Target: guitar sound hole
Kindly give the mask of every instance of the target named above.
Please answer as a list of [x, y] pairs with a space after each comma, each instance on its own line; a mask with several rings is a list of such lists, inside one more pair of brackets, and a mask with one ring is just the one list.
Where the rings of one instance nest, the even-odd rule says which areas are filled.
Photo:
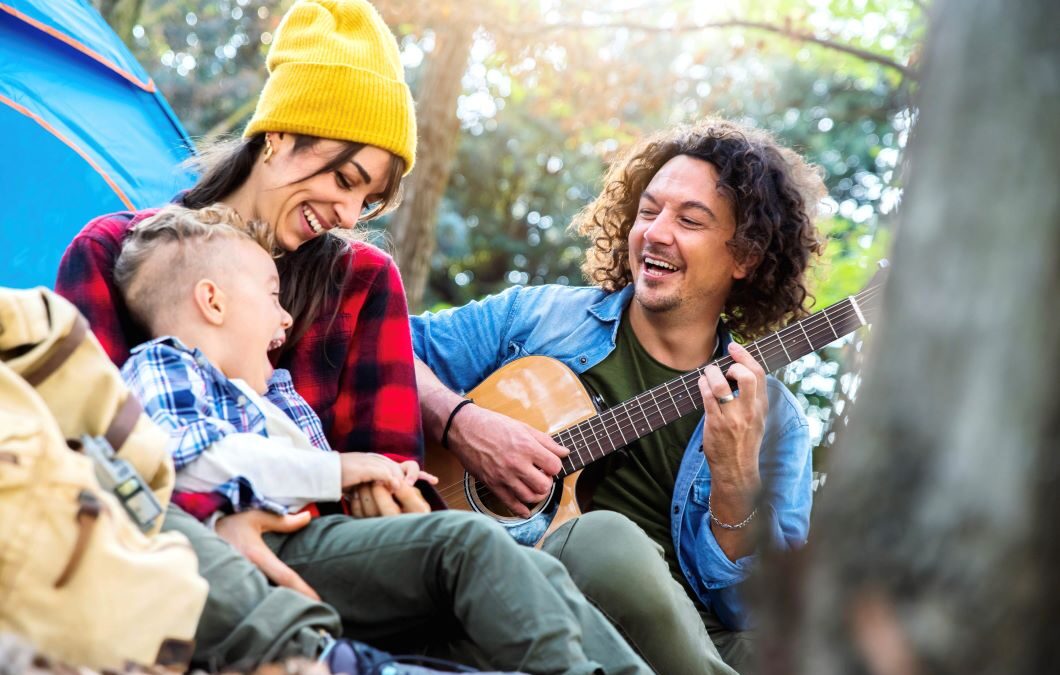
[[481, 499], [483, 507], [497, 515], [503, 517], [516, 517], [516, 515], [496, 497], [493, 493], [488, 490], [481, 488], [483, 494]]
[[[472, 478], [469, 487], [472, 493], [470, 501], [479, 510], [502, 520], [523, 520], [523, 517], [512, 512], [498, 497], [482, 484]], [[539, 512], [548, 501], [548, 498], [540, 503], [530, 507], [531, 516]]]

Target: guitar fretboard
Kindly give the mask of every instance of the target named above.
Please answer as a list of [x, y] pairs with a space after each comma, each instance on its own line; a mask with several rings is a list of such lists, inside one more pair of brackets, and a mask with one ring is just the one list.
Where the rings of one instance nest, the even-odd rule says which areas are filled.
[[[563, 461], [562, 477], [571, 474], [681, 417], [703, 408], [703, 400], [697, 384], [702, 368], [679, 376], [557, 433], [552, 437], [559, 443], [571, 451]], [[746, 348], [768, 374], [821, 348], [871, 321], [876, 313], [882, 284], [874, 284], [859, 293], [789, 325], [779, 331], [752, 342]], [[711, 362], [725, 372], [735, 361], [727, 355]]]

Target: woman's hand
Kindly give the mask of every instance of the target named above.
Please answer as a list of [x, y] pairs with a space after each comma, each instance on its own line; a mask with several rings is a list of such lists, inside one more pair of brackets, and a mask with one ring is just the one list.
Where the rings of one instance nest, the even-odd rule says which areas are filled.
[[320, 597], [297, 573], [278, 558], [275, 554], [264, 542], [262, 536], [265, 532], [292, 533], [304, 528], [310, 521], [312, 515], [307, 512], [290, 515], [281, 515], [258, 510], [251, 510], [223, 517], [216, 524], [216, 533], [256, 566], [275, 584], [295, 590], [316, 601], [320, 601]]
[[385, 485], [375, 483], [370, 485], [360, 485], [348, 494], [349, 503], [352, 515], [359, 518], [398, 515], [405, 513], [430, 513], [430, 507], [418, 489], [408, 484], [402, 485], [398, 490], [392, 491]]

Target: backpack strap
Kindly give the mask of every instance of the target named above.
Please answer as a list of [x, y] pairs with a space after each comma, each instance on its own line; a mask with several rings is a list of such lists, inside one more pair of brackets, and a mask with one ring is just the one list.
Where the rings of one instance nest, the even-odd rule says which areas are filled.
[[63, 588], [70, 580], [79, 567], [88, 546], [89, 539], [100, 515], [102, 505], [96, 495], [88, 490], [82, 490], [78, 495], [79, 507], [77, 514], [78, 533], [73, 550], [63, 570], [53, 586], [57, 589]]
[[[58, 341], [52, 353], [37, 366], [22, 376], [30, 385], [36, 387], [58, 370], [74, 353], [87, 337], [89, 330], [88, 323], [82, 315], [78, 314], [68, 334]], [[143, 410], [138, 400], [130, 393], [125, 398], [104, 434], [105, 438], [116, 452], [120, 450], [136, 425]]]
[[23, 378], [32, 386], [36, 388], [38, 386], [61, 367], [64, 362], [71, 356], [86, 338], [88, 331], [88, 322], [79, 314], [76, 318], [69, 333], [56, 343], [56, 347], [51, 354], [33, 369], [27, 373], [23, 373]]
[[125, 442], [131, 434], [133, 429], [137, 423], [143, 410], [142, 406], [135, 396], [129, 393], [117, 411], [104, 434], [105, 438], [116, 452], [120, 451]]

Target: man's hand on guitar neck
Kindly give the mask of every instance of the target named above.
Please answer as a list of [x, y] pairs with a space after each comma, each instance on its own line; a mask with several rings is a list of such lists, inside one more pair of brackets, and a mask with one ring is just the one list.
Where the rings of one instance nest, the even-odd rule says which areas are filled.
[[[475, 405], [466, 405], [454, 418], [448, 436], [449, 448], [461, 462], [465, 469], [481, 481], [515, 514], [525, 517], [530, 515], [528, 504], [534, 504], [545, 498], [551, 488], [553, 478], [562, 468], [561, 459], [569, 454], [568, 450], [553, 441], [551, 437], [522, 422]], [[424, 363], [417, 359], [415, 364], [425, 435], [436, 440], [440, 439], [452, 410], [464, 399], [447, 388]]]
[[[755, 543], [751, 528], [746, 527], [755, 517], [755, 502], [761, 487], [759, 456], [769, 404], [765, 371], [745, 349], [733, 341], [728, 348], [734, 363], [724, 375], [717, 366], [708, 366], [697, 382], [704, 400], [705, 420], [703, 451], [711, 471], [711, 486], [709, 501], [712, 517], [711, 527], [718, 545], [732, 561], [753, 553]], [[728, 380], [738, 382], [739, 393], [735, 397]]]
[[569, 451], [552, 440], [550, 436], [512, 418], [474, 405], [468, 405], [457, 415], [449, 434], [449, 447], [460, 459], [467, 471], [485, 483], [495, 495], [514, 513], [523, 517], [531, 515], [527, 505], [533, 505], [547, 497], [554, 478], [562, 468], [561, 459], [568, 455]]

